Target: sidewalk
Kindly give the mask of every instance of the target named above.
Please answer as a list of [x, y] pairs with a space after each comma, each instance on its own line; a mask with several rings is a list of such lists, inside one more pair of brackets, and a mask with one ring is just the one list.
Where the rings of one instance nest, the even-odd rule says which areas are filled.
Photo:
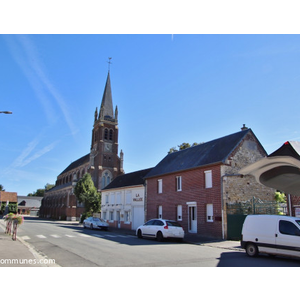
[[12, 236], [5, 234], [5, 223], [1, 218], [0, 223], [0, 268], [3, 267], [58, 267], [58, 265], [49, 260], [46, 256], [40, 254], [36, 251], [28, 243], [17, 237], [17, 240], [15, 241], [12, 240]]

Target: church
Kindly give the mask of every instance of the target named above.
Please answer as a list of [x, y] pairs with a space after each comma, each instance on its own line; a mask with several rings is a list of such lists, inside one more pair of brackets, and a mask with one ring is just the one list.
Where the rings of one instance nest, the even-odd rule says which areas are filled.
[[73, 162], [64, 170], [58, 175], [55, 186], [45, 193], [40, 210], [41, 217], [75, 221], [79, 220], [80, 216], [84, 211], [84, 206], [78, 202], [73, 192], [73, 190], [77, 182], [84, 174], [89, 173], [93, 180], [95, 186], [99, 192], [103, 189], [116, 177], [124, 173], [123, 166], [123, 151], [118, 156], [118, 108], [113, 109], [112, 95], [110, 77], [110, 70], [108, 73], [99, 113], [97, 107], [94, 116], [94, 123], [92, 131], [92, 136], [90, 153], [80, 158]]

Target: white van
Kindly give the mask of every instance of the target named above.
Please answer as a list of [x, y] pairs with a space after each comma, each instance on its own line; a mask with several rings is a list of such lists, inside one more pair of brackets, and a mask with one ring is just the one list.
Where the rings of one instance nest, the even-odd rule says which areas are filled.
[[241, 247], [246, 250], [247, 255], [253, 257], [258, 255], [259, 252], [274, 255], [282, 255], [287, 256], [300, 257], [300, 218], [294, 217], [275, 215], [248, 215], [245, 220], [242, 228]]

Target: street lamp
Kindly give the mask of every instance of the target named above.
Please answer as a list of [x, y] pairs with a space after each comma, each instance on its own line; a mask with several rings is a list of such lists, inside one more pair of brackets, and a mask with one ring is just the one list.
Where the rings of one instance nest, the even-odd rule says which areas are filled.
[[10, 111], [0, 111], [0, 113], [8, 114], [12, 114], [12, 112]]

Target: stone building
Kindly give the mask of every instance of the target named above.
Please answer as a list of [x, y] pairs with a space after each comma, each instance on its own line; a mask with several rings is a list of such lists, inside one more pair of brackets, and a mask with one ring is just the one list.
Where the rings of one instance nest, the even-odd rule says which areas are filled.
[[226, 208], [228, 203], [244, 202], [254, 197], [266, 200], [272, 201], [274, 196], [274, 190], [257, 183], [253, 176], [243, 176], [238, 173], [241, 168], [266, 156], [266, 152], [252, 131], [244, 126], [241, 131], [218, 139], [169, 154], [150, 171], [145, 177], [146, 181], [147, 196], [145, 202], [145, 214], [147, 220], [154, 218], [174, 219], [181, 223], [185, 232], [218, 238], [227, 238], [228, 225]]
[[100, 108], [99, 113], [97, 107], [94, 116], [94, 123], [92, 131], [92, 135], [90, 152], [84, 156], [73, 162], [63, 171], [58, 175], [55, 186], [45, 193], [40, 210], [40, 216], [42, 217], [71, 220], [78, 220], [84, 209], [83, 205], [78, 202], [73, 192], [73, 189], [77, 181], [85, 174], [90, 172], [95, 186], [99, 192], [112, 181], [117, 176], [124, 173], [123, 168], [123, 151], [118, 156], [118, 112], [117, 105], [114, 111], [113, 106], [110, 76], [110, 72], [108, 72], [107, 78]]

